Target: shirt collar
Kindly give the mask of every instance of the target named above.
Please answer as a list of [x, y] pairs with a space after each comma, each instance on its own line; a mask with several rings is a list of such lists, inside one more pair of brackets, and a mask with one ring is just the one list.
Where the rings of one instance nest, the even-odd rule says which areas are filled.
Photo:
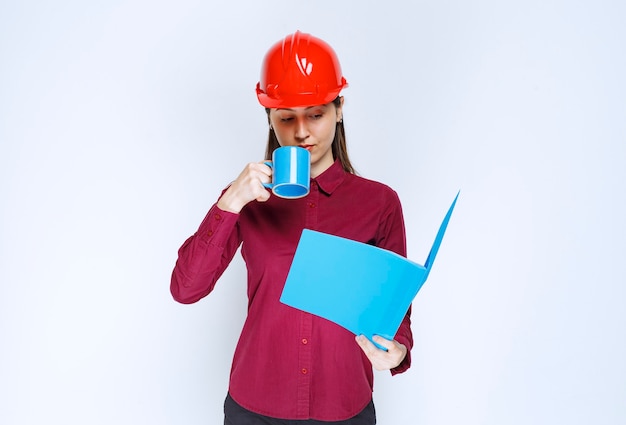
[[339, 159], [336, 159], [334, 163], [327, 169], [314, 179], [312, 180], [317, 183], [320, 189], [325, 193], [331, 195], [338, 186], [342, 183], [348, 173], [343, 169], [343, 168]]

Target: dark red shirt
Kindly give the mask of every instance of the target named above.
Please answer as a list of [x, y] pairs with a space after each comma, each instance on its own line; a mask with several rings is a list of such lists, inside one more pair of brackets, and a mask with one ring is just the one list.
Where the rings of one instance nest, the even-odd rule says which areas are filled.
[[[345, 172], [338, 161], [311, 182], [310, 194], [301, 199], [287, 200], [272, 195], [267, 202], [251, 202], [238, 214], [222, 211], [214, 204], [195, 234], [182, 245], [171, 280], [171, 294], [180, 303], [194, 303], [209, 294], [241, 243], [241, 252], [248, 270], [248, 314], [234, 356], [231, 372], [229, 391], [233, 399], [246, 409], [268, 416], [287, 419], [345, 420], [359, 413], [372, 399], [373, 373], [371, 364], [355, 341], [351, 332], [327, 320], [282, 304], [279, 300], [302, 230], [307, 228], [374, 245], [406, 256], [405, 230], [400, 201], [396, 193], [385, 185]], [[410, 350], [413, 344], [408, 310], [395, 338], [409, 349], [405, 359], [391, 374], [403, 372], [410, 367]], [[310, 259], [324, 268], [324, 259], [333, 252], [319, 252], [319, 256]]]

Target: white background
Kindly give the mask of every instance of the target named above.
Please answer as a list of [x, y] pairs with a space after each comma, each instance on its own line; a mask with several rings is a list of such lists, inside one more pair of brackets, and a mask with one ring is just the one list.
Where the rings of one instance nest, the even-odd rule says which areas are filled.
[[220, 424], [231, 358], [245, 314], [245, 269], [238, 254], [212, 295], [192, 306], [177, 305], [169, 295], [169, 280], [178, 247], [197, 227], [222, 188], [238, 174], [246, 162], [263, 159], [267, 123], [254, 91], [263, 55], [271, 44], [297, 29], [320, 36], [335, 47], [351, 87], [345, 90], [345, 119], [351, 157], [361, 175], [388, 183], [399, 193], [404, 206], [410, 259], [423, 263], [442, 218], [458, 189], [461, 195], [430, 278], [414, 302], [414, 367], [399, 377], [377, 372], [375, 398], [380, 424], [617, 424], [626, 422], [626, 289], [625, 256], [626, 105], [626, 8], [623, 1], [308, 1], [178, 1], [114, 0], [108, 2], [3, 0], [0, 10], [0, 424]]

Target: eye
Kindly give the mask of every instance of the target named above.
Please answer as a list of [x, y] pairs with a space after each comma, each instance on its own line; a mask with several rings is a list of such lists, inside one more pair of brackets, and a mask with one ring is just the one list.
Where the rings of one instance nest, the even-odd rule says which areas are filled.
[[294, 117], [282, 117], [280, 118], [281, 122], [288, 122], [294, 119], [292, 118]]
[[323, 117], [323, 114], [321, 113], [318, 113], [310, 115], [310, 118], [314, 120], [317, 120]]

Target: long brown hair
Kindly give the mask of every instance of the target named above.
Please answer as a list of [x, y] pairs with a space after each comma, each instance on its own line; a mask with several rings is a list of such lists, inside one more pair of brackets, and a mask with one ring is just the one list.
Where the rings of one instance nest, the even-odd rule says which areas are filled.
[[[339, 159], [343, 169], [348, 173], [355, 174], [355, 170], [350, 161], [347, 150], [345, 130], [343, 122], [343, 118], [340, 121], [336, 123], [336, 130], [332, 145], [332, 149], [333, 159]], [[265, 155], [265, 160], [271, 160], [273, 151], [279, 147], [281, 147], [272, 128], [269, 128], [268, 139]], [[337, 109], [341, 106], [341, 97], [339, 96], [332, 101]], [[266, 107], [266, 112], [269, 120], [270, 109]]]

